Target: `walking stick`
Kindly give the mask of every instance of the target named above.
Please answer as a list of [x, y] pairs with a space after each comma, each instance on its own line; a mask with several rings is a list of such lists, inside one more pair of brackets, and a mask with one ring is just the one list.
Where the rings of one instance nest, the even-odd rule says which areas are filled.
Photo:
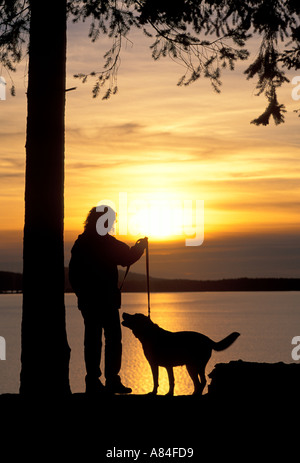
[[146, 254], [146, 268], [147, 286], [148, 306], [148, 316], [150, 319], [150, 292], [149, 275], [149, 248], [148, 239], [147, 237]]

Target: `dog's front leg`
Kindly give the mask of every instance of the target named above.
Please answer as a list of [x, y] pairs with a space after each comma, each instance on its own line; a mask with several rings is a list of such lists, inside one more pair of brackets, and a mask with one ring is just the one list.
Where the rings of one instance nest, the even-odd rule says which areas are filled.
[[150, 364], [153, 378], [153, 389], [151, 393], [149, 393], [155, 395], [157, 394], [158, 386], [158, 382], [159, 368], [157, 364], [154, 364], [152, 363]]
[[174, 386], [175, 382], [174, 381], [174, 377], [173, 368], [170, 366], [166, 368], [168, 374], [169, 382], [169, 392], [165, 395], [174, 395]]

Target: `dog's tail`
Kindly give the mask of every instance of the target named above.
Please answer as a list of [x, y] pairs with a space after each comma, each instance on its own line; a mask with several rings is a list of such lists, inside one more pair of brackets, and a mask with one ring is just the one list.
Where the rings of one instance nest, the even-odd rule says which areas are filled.
[[237, 332], [233, 332], [222, 340], [218, 342], [213, 342], [213, 346], [212, 348], [216, 351], [222, 351], [228, 348], [240, 335], [241, 334]]

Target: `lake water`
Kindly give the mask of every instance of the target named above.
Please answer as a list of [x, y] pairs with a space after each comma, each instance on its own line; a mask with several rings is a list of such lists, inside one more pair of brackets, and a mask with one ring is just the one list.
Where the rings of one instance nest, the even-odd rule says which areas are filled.
[[[236, 330], [242, 334], [231, 347], [222, 352], [213, 352], [212, 357], [207, 366], [206, 375], [211, 372], [215, 364], [240, 359], [247, 361], [272, 363], [282, 361], [288, 363], [294, 362], [291, 356], [292, 346], [291, 341], [294, 336], [300, 336], [300, 292], [209, 292], [205, 293], [193, 292], [183, 293], [151, 293], [151, 319], [162, 327], [171, 331], [188, 330], [198, 331], [217, 341]], [[0, 393], [17, 393], [19, 386], [20, 358], [20, 335], [22, 295], [16, 294], [0, 295], [0, 336], [4, 338], [6, 343], [6, 360], [0, 360]], [[133, 393], [142, 394], [149, 392], [152, 388], [152, 377], [150, 368], [144, 356], [140, 343], [127, 328], [122, 327], [123, 337], [123, 355], [121, 375], [122, 381], [133, 389]], [[84, 383], [85, 371], [83, 356], [83, 324], [81, 315], [77, 308], [77, 302], [74, 294], [65, 294], [68, 342], [71, 348], [70, 379], [72, 392], [83, 392], [85, 387]], [[122, 311], [147, 314], [147, 295], [143, 293], [123, 293]], [[176, 367], [174, 371], [175, 375], [175, 395], [191, 394], [193, 389], [191, 380], [184, 367]], [[165, 368], [160, 368], [160, 381], [159, 394], [168, 392], [168, 382]]]

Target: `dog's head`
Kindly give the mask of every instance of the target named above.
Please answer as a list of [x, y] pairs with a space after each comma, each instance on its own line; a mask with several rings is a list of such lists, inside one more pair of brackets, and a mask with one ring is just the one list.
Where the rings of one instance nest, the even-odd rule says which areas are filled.
[[134, 335], [139, 339], [143, 338], [149, 330], [155, 326], [151, 320], [150, 319], [150, 318], [140, 313], [134, 314], [132, 315], [124, 312], [123, 314], [123, 318], [122, 325], [131, 329]]

